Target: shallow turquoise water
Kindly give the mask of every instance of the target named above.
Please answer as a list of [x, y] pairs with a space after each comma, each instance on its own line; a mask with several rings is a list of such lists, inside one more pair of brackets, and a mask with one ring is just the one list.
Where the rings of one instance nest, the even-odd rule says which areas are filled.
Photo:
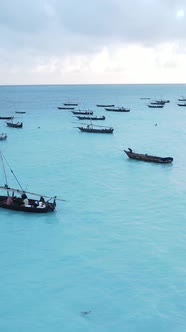
[[[24, 188], [28, 190], [64, 198], [67, 202], [57, 202], [57, 212], [45, 215], [34, 215], [0, 210], [0, 332], [41, 332], [61, 331], [70, 332], [84, 331], [113, 332], [156, 332], [182, 332], [186, 330], [186, 302], [185, 298], [186, 284], [186, 233], [185, 229], [186, 215], [185, 205], [186, 197], [186, 181], [185, 177], [186, 159], [185, 149], [186, 137], [186, 109], [177, 107], [177, 98], [186, 95], [186, 85], [84, 85], [80, 86], [18, 86], [0, 87], [1, 116], [16, 115], [16, 121], [23, 121], [24, 125], [23, 129], [7, 128], [4, 121], [0, 119], [0, 131], [8, 134], [7, 142], [0, 142], [0, 148]], [[114, 127], [114, 135], [105, 135], [81, 133], [76, 127], [79, 123], [71, 112], [56, 109], [67, 101], [78, 101], [82, 107], [91, 108], [98, 115], [105, 115], [107, 121], [98, 123]], [[146, 163], [129, 160], [122, 150], [129, 147], [138, 152], [164, 156], [171, 156], [175, 159], [172, 165], [163, 165]], [[130, 107], [131, 113], [118, 113], [107, 112], [95, 106], [99, 103], [108, 103]], [[142, 97], [170, 99], [170, 103], [160, 110], [147, 108], [148, 100], [141, 100]], [[8, 170], [9, 186], [17, 185]], [[27, 111], [26, 115], [15, 114], [15, 111]], [[82, 311], [92, 311], [87, 315], [82, 315]], [[1, 171], [1, 183], [4, 183]]]

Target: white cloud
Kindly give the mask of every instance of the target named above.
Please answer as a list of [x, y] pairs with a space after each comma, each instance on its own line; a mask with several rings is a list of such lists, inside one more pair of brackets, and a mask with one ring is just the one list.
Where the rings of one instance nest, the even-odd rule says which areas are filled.
[[1, 27], [0, 44], [0, 84], [58, 83], [111, 83], [170, 82], [184, 82], [183, 72], [185, 68], [185, 62], [184, 57], [186, 49], [185, 35], [186, 23], [184, 16], [186, 5], [185, 0], [174, 1], [170, 0], [136, 0], [132, 2], [128, 0], [95, 0], [91, 2], [84, 0], [26, 0], [13, 0], [0, 0], [0, 22]]

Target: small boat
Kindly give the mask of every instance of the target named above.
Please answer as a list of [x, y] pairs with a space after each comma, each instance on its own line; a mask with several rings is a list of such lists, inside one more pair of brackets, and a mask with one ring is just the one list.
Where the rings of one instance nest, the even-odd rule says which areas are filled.
[[99, 116], [75, 116], [80, 120], [105, 120], [105, 116], [97, 117]]
[[149, 108], [163, 108], [164, 106], [164, 104], [151, 104], [147, 105]]
[[63, 106], [65, 107], [61, 106], [63, 107], [57, 107], [58, 109], [63, 110], [74, 110], [76, 108], [74, 107], [69, 107]]
[[[85, 127], [76, 127], [80, 129], [79, 130], [83, 132], [94, 133], [110, 134], [112, 134], [114, 130], [114, 129], [110, 127], [109, 129], [109, 127], [105, 127], [97, 126], [90, 124], [92, 125], [88, 125]], [[102, 128], [97, 128], [100, 127]]]
[[182, 107], [186, 107], [186, 103], [181, 103], [183, 104], [179, 103], [177, 105]]
[[130, 112], [130, 109], [128, 109], [124, 107], [116, 107], [112, 108], [105, 108], [106, 111], [117, 112]]
[[98, 104], [95, 106], [100, 107], [104, 107], [102, 108], [109, 107], [114, 107], [116, 105], [112, 104], [111, 105], [107, 104], [109, 105], [105, 104]]
[[156, 100], [157, 103], [161, 104], [170, 103], [170, 100]]
[[25, 114], [27, 112], [23, 111], [15, 111], [15, 113], [20, 114]]
[[[20, 184], [12, 169], [10, 168], [11, 172], [15, 178], [15, 179], [20, 187], [20, 189], [12, 188], [9, 187], [7, 183], [7, 177], [5, 169], [4, 160], [5, 159], [2, 155], [2, 153], [1, 152], [0, 156], [3, 168], [5, 181], [5, 185], [1, 186], [0, 185], [0, 189], [6, 192], [6, 194], [2, 195], [0, 195], [0, 208], [4, 208], [5, 209], [25, 212], [34, 213], [43, 213], [52, 212], [55, 210], [56, 206], [56, 200], [65, 201], [62, 199], [60, 199], [55, 196], [53, 197], [48, 196], [40, 194], [29, 192], [24, 190]], [[27, 195], [31, 195], [28, 198]], [[54, 200], [51, 202], [49, 201]]]
[[156, 102], [151, 102], [150, 105], [165, 105], [165, 102], [161, 101], [154, 101]]
[[93, 115], [93, 111], [84, 111], [78, 110], [80, 111], [72, 111], [73, 114], [78, 115]]
[[15, 118], [12, 116], [0, 116], [0, 120], [13, 120]]
[[78, 103], [65, 103], [62, 105], [67, 106], [78, 106]]
[[23, 123], [21, 122], [14, 123], [12, 122], [6, 122], [7, 126], [9, 127], [18, 128], [22, 128], [23, 127]]
[[152, 99], [149, 97], [142, 97], [139, 99], [144, 100]]
[[128, 148], [128, 151], [124, 150], [124, 151], [127, 155], [129, 158], [137, 160], [142, 161], [148, 162], [161, 163], [165, 164], [170, 163], [174, 160], [173, 159], [172, 157], [164, 157], [154, 156], [146, 154], [142, 154], [133, 152], [132, 149]]
[[184, 97], [179, 99], [177, 100], [179, 101], [181, 101], [184, 102], [182, 101], [186, 102], [186, 98]]
[[0, 141], [8, 139], [7, 138], [7, 134], [3, 133], [1, 134], [0, 135]]

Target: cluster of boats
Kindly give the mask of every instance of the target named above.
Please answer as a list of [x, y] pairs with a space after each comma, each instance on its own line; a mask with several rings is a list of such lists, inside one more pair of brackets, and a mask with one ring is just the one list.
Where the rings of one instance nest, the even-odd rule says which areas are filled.
[[151, 104], [148, 104], [148, 107], [151, 108], [163, 108], [165, 104], [170, 102], [170, 100], [156, 100], [154, 101], [149, 103]]
[[[5, 185], [0, 187], [0, 189], [4, 190], [5, 194], [0, 196], [0, 207], [6, 209], [25, 212], [34, 213], [46, 213], [55, 211], [56, 205], [56, 200], [65, 201], [62, 199], [60, 199], [55, 196], [48, 196], [41, 194], [34, 193], [26, 191], [21, 187], [20, 183], [11, 168], [11, 171], [15, 178], [20, 188], [21, 189], [9, 187], [6, 174], [4, 160], [4, 156], [0, 152], [0, 157], [3, 168], [5, 181]], [[60, 109], [69, 110], [75, 115], [78, 120], [87, 120], [90, 122], [89, 124], [79, 125], [77, 127], [81, 132], [92, 133], [113, 134], [114, 128], [110, 127], [94, 125], [93, 126], [92, 121], [99, 120], [104, 120], [106, 119], [105, 115], [97, 116], [93, 116], [93, 111], [87, 110], [75, 110], [75, 107], [78, 106], [78, 103], [64, 103], [64, 106], [57, 108]], [[131, 159], [141, 161], [157, 163], [164, 164], [169, 164], [173, 162], [173, 157], [163, 157], [140, 153], [136, 153], [129, 147], [128, 150], [124, 150], [125, 154]], [[97, 107], [103, 107], [106, 111], [115, 112], [128, 112], [131, 110], [123, 107], [115, 107], [115, 105], [97, 104]], [[6, 120], [11, 120], [6, 122], [8, 127], [19, 128], [23, 128], [23, 122], [13, 122], [13, 117], [0, 117]], [[147, 106], [155, 108], [162, 108], [170, 100], [157, 100], [154, 102], [152, 102]], [[7, 134], [3, 133], [0, 136], [0, 140], [7, 140]], [[181, 101], [186, 103], [186, 99], [182, 99]], [[15, 112], [18, 113], [26, 113], [24, 112]]]
[[[78, 129], [83, 132], [90, 133], [112, 134], [114, 130], [112, 127], [100, 126], [93, 124], [92, 121], [104, 120], [107, 118], [103, 115], [99, 116], [95, 116], [93, 115], [93, 111], [87, 110], [82, 110], [80, 109], [78, 110], [74, 108], [79, 105], [77, 104], [79, 103], [64, 103], [63, 106], [58, 106], [57, 108], [61, 110], [71, 110], [71, 112], [75, 115], [78, 120], [89, 120], [90, 122], [91, 123], [85, 126], [77, 126]], [[113, 104], [97, 104], [96, 106], [101, 108], [107, 111], [114, 112], [128, 112], [131, 110], [130, 109], [123, 107], [117, 107]]]
[[180, 98], [178, 100], [179, 103], [177, 105], [181, 107], [186, 107], [186, 98], [184, 97]]

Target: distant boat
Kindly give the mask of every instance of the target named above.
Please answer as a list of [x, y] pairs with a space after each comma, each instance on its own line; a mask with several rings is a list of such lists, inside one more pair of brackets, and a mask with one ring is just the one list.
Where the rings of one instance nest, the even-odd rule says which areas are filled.
[[128, 109], [124, 107], [113, 107], [115, 108], [109, 107], [111, 108], [105, 108], [106, 111], [117, 112], [130, 112], [130, 109]]
[[105, 116], [97, 117], [99, 116], [75, 116], [80, 120], [105, 120]]
[[8, 139], [7, 138], [7, 134], [3, 133], [1, 134], [0, 135], [0, 141]]
[[78, 115], [93, 115], [93, 111], [82, 111], [78, 110], [80, 111], [72, 111], [73, 114]]
[[143, 100], [147, 100], [151, 98], [149, 97], [142, 97], [139, 99]]
[[132, 151], [133, 150], [129, 148], [128, 151], [124, 150], [124, 151], [127, 155], [129, 158], [141, 161], [150, 162], [165, 164], [170, 163], [174, 160], [173, 159], [172, 157], [162, 157], [156, 156], [145, 154], [136, 153]]
[[116, 105], [112, 104], [110, 105], [108, 104], [98, 104], [95, 106], [100, 107], [104, 107], [102, 108], [109, 107], [114, 107]]
[[177, 100], [179, 101], [186, 101], [186, 98], [184, 97], [179, 99]]
[[0, 120], [13, 120], [15, 118], [12, 116], [0, 116]]
[[169, 100], [156, 100], [157, 103], [162, 104], [169, 103], [171, 101]]
[[77, 127], [80, 131], [90, 133], [97, 133], [108, 134], [112, 134], [114, 130], [113, 128], [97, 126], [92, 124], [90, 125], [85, 126], [87, 127]]
[[67, 107], [63, 106], [65, 107], [61, 106], [63, 107], [57, 107], [58, 109], [63, 110], [74, 110], [76, 108], [74, 107]]
[[182, 103], [178, 103], [177, 105], [182, 107], [186, 107], [186, 103], [180, 104]]
[[22, 128], [23, 127], [23, 123], [21, 122], [14, 123], [12, 122], [6, 122], [7, 126], [9, 127], [18, 128]]
[[78, 106], [78, 103], [65, 103], [62, 105], [69, 106]]
[[27, 112], [23, 111], [15, 111], [15, 113], [21, 114], [25, 114]]
[[163, 108], [164, 106], [164, 104], [151, 104], [147, 105], [149, 108]]

